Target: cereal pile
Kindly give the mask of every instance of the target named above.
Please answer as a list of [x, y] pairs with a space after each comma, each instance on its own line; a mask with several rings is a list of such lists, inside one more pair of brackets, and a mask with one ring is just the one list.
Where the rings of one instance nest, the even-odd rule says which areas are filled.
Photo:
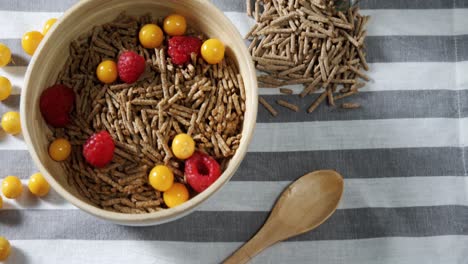
[[[148, 15], [136, 18], [121, 14], [113, 22], [95, 27], [88, 34], [81, 36], [70, 45], [70, 56], [57, 79], [57, 84], [72, 88], [75, 96], [73, 107], [69, 115], [69, 123], [64, 127], [51, 126], [51, 141], [60, 138], [68, 140], [71, 145], [71, 156], [62, 163], [67, 172], [68, 179], [83, 196], [104, 209], [126, 213], [138, 213], [153, 212], [169, 206], [162, 192], [148, 178], [151, 168], [164, 164], [174, 175], [174, 183], [188, 184], [184, 174], [184, 161], [174, 155], [174, 136], [186, 133], [195, 143], [197, 160], [215, 160], [222, 171], [239, 146], [245, 109], [245, 92], [242, 79], [235, 63], [228, 55], [218, 63], [208, 63], [197, 53], [206, 37], [188, 28], [184, 36], [164, 36], [158, 48], [144, 48], [155, 43], [142, 45], [142, 29], [149, 25], [155, 28], [163, 22]], [[101, 142], [110, 141], [101, 131], [107, 131], [115, 145], [111, 162], [101, 166], [99, 158], [82, 147], [92, 143], [90, 137]], [[107, 68], [112, 72], [112, 61], [118, 60], [120, 81], [114, 81], [117, 77], [108, 74]], [[179, 41], [184, 37], [187, 42], [171, 50], [167, 43]], [[184, 58], [181, 50], [190, 49], [191, 45], [195, 48], [188, 58]], [[139, 75], [140, 67], [138, 56], [144, 58], [141, 75], [136, 81], [131, 79]], [[131, 63], [125, 71], [120, 69], [124, 63]], [[200, 171], [209, 169], [212, 164], [208, 162]], [[191, 185], [193, 190], [207, 188], [196, 188]]]
[[[249, 48], [257, 69], [267, 73], [258, 77], [260, 87], [271, 88], [294, 84], [303, 84], [304, 88], [299, 97], [305, 97], [323, 88], [322, 93], [310, 106], [307, 110], [310, 114], [327, 98], [329, 105], [334, 106], [337, 100], [356, 94], [365, 84], [359, 80], [369, 81], [369, 77], [361, 70], [369, 70], [366, 57], [364, 41], [366, 36], [365, 26], [369, 20], [369, 16], [361, 16], [356, 6], [350, 8], [345, 12], [338, 11], [334, 1], [316, 0], [256, 0], [253, 9], [251, 0], [247, 0], [247, 13], [255, 19], [256, 23], [246, 36], [251, 42]], [[277, 113], [271, 105], [261, 98], [260, 103], [265, 106], [274, 117]], [[280, 100], [277, 104], [295, 111], [299, 110], [296, 106]], [[342, 104], [342, 108], [356, 108], [360, 105], [352, 104]], [[282, 88], [281, 93], [291, 94], [292, 90]]]

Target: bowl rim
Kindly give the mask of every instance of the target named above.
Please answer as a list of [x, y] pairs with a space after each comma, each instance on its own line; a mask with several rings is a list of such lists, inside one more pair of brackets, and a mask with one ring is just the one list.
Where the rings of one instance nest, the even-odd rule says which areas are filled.
[[[258, 103], [258, 94], [256, 72], [252, 59], [245, 45], [240, 45], [241, 53], [248, 72], [253, 73], [250, 77], [254, 81], [252, 89], [248, 96], [252, 96], [252, 103], [249, 107], [254, 117], [249, 121], [245, 119], [243, 125], [246, 130], [242, 135], [243, 139], [231, 161], [235, 159], [236, 163], [230, 163], [226, 169], [218, 179], [208, 188], [186, 202], [178, 206], [151, 213], [139, 214], [130, 214], [108, 211], [86, 202], [76, 196], [65, 189], [55, 178], [51, 176], [41, 161], [33, 145], [29, 131], [34, 128], [29, 126], [26, 120], [27, 102], [29, 101], [26, 96], [29, 89], [32, 89], [31, 75], [36, 67], [39, 67], [39, 62], [44, 56], [41, 52], [44, 46], [52, 45], [48, 40], [50, 36], [54, 36], [54, 32], [59, 25], [64, 21], [68, 19], [81, 9], [86, 7], [96, 1], [90, 0], [83, 0], [74, 5], [64, 13], [53, 28], [47, 34], [32, 58], [27, 69], [24, 79], [24, 86], [21, 92], [20, 113], [21, 111], [21, 122], [23, 126], [22, 133], [28, 149], [29, 153], [35, 164], [54, 190], [66, 200], [75, 206], [84, 211], [99, 218], [119, 224], [130, 225], [152, 225], [159, 224], [175, 220], [186, 215], [191, 212], [223, 187], [232, 177], [247, 153], [247, 149], [252, 139], [257, 117]], [[224, 14], [224, 13], [215, 6], [209, 1], [196, 1], [207, 9], [207, 13], [211, 12], [225, 23], [235, 34], [232, 38], [243, 39], [238, 30]]]

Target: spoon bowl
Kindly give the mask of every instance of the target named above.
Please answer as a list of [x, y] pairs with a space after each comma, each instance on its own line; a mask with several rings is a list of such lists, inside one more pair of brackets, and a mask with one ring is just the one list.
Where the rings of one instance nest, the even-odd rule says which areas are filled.
[[225, 264], [236, 263], [236, 264], [245, 263], [264, 249], [278, 242], [309, 231], [317, 227], [325, 221], [335, 212], [343, 193], [344, 186], [342, 176], [336, 172], [331, 170], [322, 170], [309, 173], [303, 176], [291, 184], [281, 195], [277, 201], [270, 215], [264, 225], [253, 238], [249, 241], [224, 262]]

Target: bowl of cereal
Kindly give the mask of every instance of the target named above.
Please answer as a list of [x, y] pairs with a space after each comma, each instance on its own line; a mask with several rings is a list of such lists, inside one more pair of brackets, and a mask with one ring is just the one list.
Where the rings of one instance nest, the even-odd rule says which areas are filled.
[[257, 85], [255, 69], [242, 37], [228, 19], [208, 1], [105, 0], [101, 1], [86, 0], [79, 3], [66, 12], [46, 36], [32, 60], [25, 77], [25, 86], [22, 91], [21, 114], [24, 138], [34, 162], [55, 191], [77, 207], [95, 216], [115, 223], [127, 225], [148, 225], [164, 223], [186, 215], [215, 193], [232, 177], [245, 155], [255, 127], [257, 108]]

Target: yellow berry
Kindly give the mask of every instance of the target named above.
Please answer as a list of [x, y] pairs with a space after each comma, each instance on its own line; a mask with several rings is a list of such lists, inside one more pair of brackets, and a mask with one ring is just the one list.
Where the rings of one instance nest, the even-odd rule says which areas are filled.
[[49, 191], [50, 190], [50, 186], [41, 173], [34, 173], [30, 178], [28, 183], [28, 187], [31, 193], [32, 193], [37, 196], [41, 197], [46, 195]]
[[148, 48], [155, 48], [159, 47], [162, 43], [164, 38], [163, 33], [160, 27], [154, 24], [147, 24], [142, 27], [139, 33], [139, 40], [143, 47]]
[[0, 77], [0, 101], [2, 101], [6, 99], [11, 95], [12, 87], [11, 83], [8, 78], [1, 76]]
[[118, 76], [118, 72], [116, 63], [114, 61], [110, 60], [105, 60], [98, 65], [96, 72], [98, 79], [102, 82], [106, 84], [108, 84], [112, 83], [116, 80]]
[[225, 49], [224, 45], [220, 40], [216, 39], [207, 39], [203, 44], [201, 48], [201, 53], [203, 58], [207, 63], [212, 64], [217, 64], [222, 61], [224, 57]]
[[27, 54], [32, 56], [39, 45], [43, 38], [43, 34], [37, 31], [32, 31], [24, 34], [22, 40], [22, 45], [23, 49]]
[[2, 185], [2, 191], [5, 197], [12, 199], [16, 198], [20, 196], [22, 192], [22, 184], [19, 178], [15, 176], [8, 176], [3, 180]]
[[54, 24], [55, 24], [57, 20], [56, 18], [52, 18], [48, 20], [47, 20], [44, 26], [43, 31], [43, 35], [46, 35], [47, 33]]
[[71, 152], [71, 145], [69, 141], [63, 138], [58, 138], [51, 143], [49, 147], [49, 154], [52, 159], [56, 161], [61, 161], [66, 160], [69, 156]]
[[168, 35], [173, 36], [177, 36], [184, 35], [186, 31], [187, 26], [186, 22], [185, 17], [182, 16], [177, 14], [173, 14], [168, 16], [164, 19], [163, 26], [164, 30]]
[[3, 129], [6, 133], [14, 135], [20, 133], [21, 131], [21, 127], [20, 116], [18, 112], [6, 112], [3, 116], [1, 121], [1, 125]]
[[4, 67], [5, 66], [9, 63], [10, 63], [11, 59], [11, 52], [9, 48], [5, 45], [1, 43], [0, 44], [0, 67]]
[[155, 189], [159, 191], [165, 191], [169, 189], [173, 185], [174, 181], [174, 177], [173, 173], [167, 166], [161, 165], [157, 165], [150, 171], [149, 178], [149, 182], [151, 186]]
[[175, 136], [172, 143], [172, 149], [173, 153], [177, 158], [182, 159], [187, 159], [192, 156], [195, 150], [195, 142], [189, 135], [182, 133]]
[[4, 237], [0, 237], [0, 261], [3, 261], [7, 259], [10, 254], [11, 250], [11, 246], [8, 240]]
[[163, 198], [166, 205], [170, 208], [177, 206], [185, 202], [189, 199], [189, 193], [187, 188], [186, 188], [184, 184], [178, 183], [174, 183], [171, 188], [163, 193]]

